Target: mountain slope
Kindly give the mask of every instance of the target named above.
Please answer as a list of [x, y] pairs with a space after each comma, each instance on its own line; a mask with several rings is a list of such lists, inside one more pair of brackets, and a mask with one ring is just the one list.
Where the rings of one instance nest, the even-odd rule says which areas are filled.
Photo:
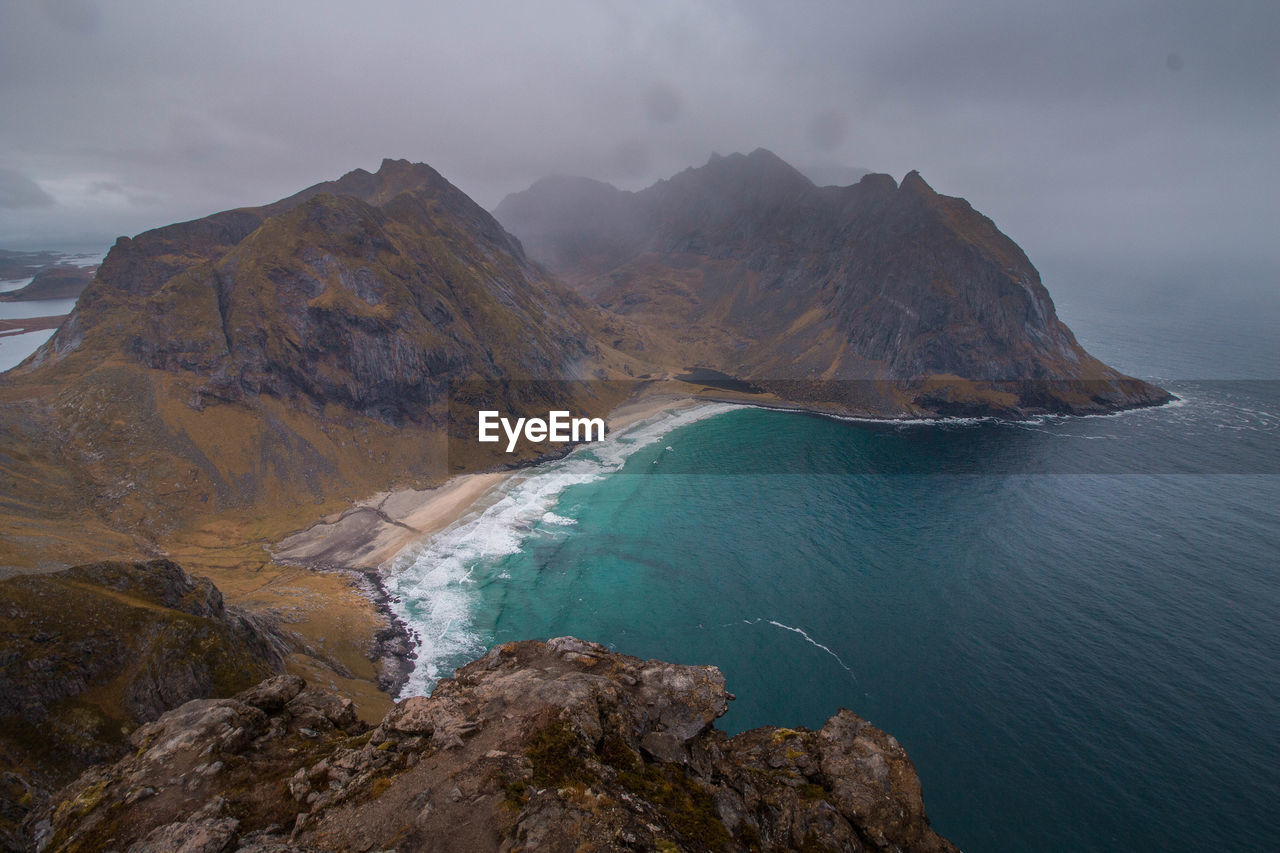
[[669, 337], [675, 363], [707, 366], [738, 377], [760, 381], [784, 398], [881, 414], [1096, 412], [1156, 403], [1169, 398], [1162, 390], [1125, 376], [1089, 356], [1057, 317], [1050, 297], [1023, 251], [962, 199], [938, 195], [913, 171], [899, 185], [886, 175], [871, 174], [849, 187], [818, 187], [776, 156], [762, 148], [748, 155], [723, 156], [634, 194], [580, 179], [548, 179], [504, 200], [495, 213], [549, 269], [601, 305]]
[[[0, 382], [0, 432], [7, 438], [0, 462], [1, 565], [54, 565], [109, 554], [154, 550], [212, 518], [239, 517], [247, 535], [280, 535], [349, 500], [400, 483], [427, 484], [457, 470], [511, 460], [474, 452], [475, 458], [449, 456], [450, 396], [465, 381], [485, 382], [493, 404], [513, 409], [555, 406], [600, 415], [617, 400], [605, 386], [562, 381], [599, 379], [629, 362], [595, 341], [616, 338], [613, 321], [526, 261], [521, 246], [492, 217], [428, 166], [387, 160], [376, 174], [358, 170], [265, 207], [237, 209], [118, 240], [71, 315], [47, 344]], [[79, 544], [58, 536], [71, 523], [82, 525]]]
[[145, 367], [208, 377], [194, 390], [202, 397], [243, 400], [260, 394], [339, 405], [391, 422], [423, 417], [426, 404], [440, 394], [439, 382], [461, 371], [478, 376], [575, 378], [590, 348], [585, 306], [527, 265], [520, 247], [491, 217], [427, 166], [388, 161], [376, 175], [358, 171], [263, 208], [232, 211], [118, 241], [71, 319], [33, 359], [32, 367], [55, 363], [84, 347], [96, 357], [111, 351]]

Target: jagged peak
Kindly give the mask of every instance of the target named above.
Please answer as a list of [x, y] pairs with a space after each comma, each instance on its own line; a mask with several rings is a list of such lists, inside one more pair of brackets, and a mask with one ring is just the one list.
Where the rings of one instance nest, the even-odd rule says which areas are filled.
[[790, 166], [782, 158], [770, 150], [763, 147], [758, 147], [747, 155], [747, 159], [758, 162], [774, 162]]
[[418, 164], [413, 163], [407, 159], [402, 158], [398, 159], [388, 158], [383, 158], [378, 172], [383, 172], [391, 169], [406, 168], [412, 168], [416, 166], [425, 166], [425, 164], [418, 163]]
[[[739, 167], [747, 166], [757, 169], [775, 169], [803, 176], [799, 171], [778, 155], [770, 150], [762, 147], [758, 147], [746, 155], [737, 151], [726, 156], [713, 152], [703, 169], [716, 165]], [[701, 171], [697, 167], [688, 171]]]
[[749, 154], [737, 152], [727, 155], [713, 154], [704, 166], [689, 168], [665, 181], [659, 181], [648, 189], [652, 190], [663, 185], [684, 185], [694, 187], [733, 187], [741, 189], [765, 186], [776, 188], [803, 190], [815, 188], [813, 182], [801, 172], [770, 150], [758, 147]]
[[917, 170], [911, 170], [903, 178], [900, 185], [901, 189], [928, 196], [933, 196], [937, 194], [933, 189], [921, 176]]
[[375, 204], [379, 204], [402, 192], [415, 191], [440, 184], [443, 180], [437, 171], [425, 163], [413, 163], [407, 160], [384, 159], [376, 173], [371, 174], [362, 169], [354, 170], [333, 183], [327, 190], [336, 194], [351, 194]]

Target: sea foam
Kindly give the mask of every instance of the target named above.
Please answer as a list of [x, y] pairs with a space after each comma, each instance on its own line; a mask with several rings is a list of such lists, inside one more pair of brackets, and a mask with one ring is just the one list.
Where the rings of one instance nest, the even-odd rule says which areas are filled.
[[480, 584], [504, 582], [510, 576], [494, 567], [503, 557], [520, 551], [531, 536], [562, 535], [576, 520], [556, 511], [563, 492], [571, 486], [593, 482], [619, 470], [630, 456], [682, 426], [739, 408], [733, 404], [715, 403], [661, 412], [603, 440], [582, 446], [561, 459], [520, 470], [506, 480], [451, 526], [405, 550], [391, 562], [384, 580], [395, 613], [408, 626], [415, 643], [416, 663], [400, 696], [428, 695], [440, 678], [447, 677], [458, 666], [483, 654], [492, 638], [473, 619]]

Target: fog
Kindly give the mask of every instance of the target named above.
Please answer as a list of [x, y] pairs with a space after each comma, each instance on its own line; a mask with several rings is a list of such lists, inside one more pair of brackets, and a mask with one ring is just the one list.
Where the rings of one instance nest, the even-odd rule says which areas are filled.
[[1024, 3], [484, 2], [451, 5], [410, 2], [177, 3], [9, 0], [0, 13], [0, 245], [11, 249], [109, 243], [113, 237], [230, 207], [267, 202], [387, 156], [428, 162], [487, 208], [549, 173], [580, 174], [636, 189], [720, 153], [767, 147], [795, 165], [835, 180], [864, 168], [900, 176], [915, 168], [940, 192], [966, 197], [1051, 270], [1078, 258], [1170, 270], [1238, 265], [1265, 272], [1280, 265], [1276, 236], [1280, 190], [1280, 4], [1265, 2]]

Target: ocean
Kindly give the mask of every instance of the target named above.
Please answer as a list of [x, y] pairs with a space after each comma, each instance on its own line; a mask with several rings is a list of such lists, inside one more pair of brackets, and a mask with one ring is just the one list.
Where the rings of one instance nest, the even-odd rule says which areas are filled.
[[848, 707], [899, 738], [921, 775], [927, 808], [936, 828], [968, 851], [1269, 850], [1280, 835], [1280, 377], [1273, 334], [1280, 311], [1256, 292], [1220, 292], [1213, 303], [1176, 287], [1157, 312], [1134, 312], [1135, 293], [1116, 289], [1059, 298], [1060, 311], [1094, 354], [1179, 395], [1175, 405], [1102, 417], [887, 425], [712, 403], [669, 413], [556, 461], [521, 471], [451, 528], [399, 556], [386, 579], [399, 613], [420, 637], [418, 665], [404, 694], [421, 693], [496, 642], [573, 634], [633, 655], [720, 666], [737, 698], [719, 725], [730, 733], [761, 725], [818, 727], [840, 707]]

